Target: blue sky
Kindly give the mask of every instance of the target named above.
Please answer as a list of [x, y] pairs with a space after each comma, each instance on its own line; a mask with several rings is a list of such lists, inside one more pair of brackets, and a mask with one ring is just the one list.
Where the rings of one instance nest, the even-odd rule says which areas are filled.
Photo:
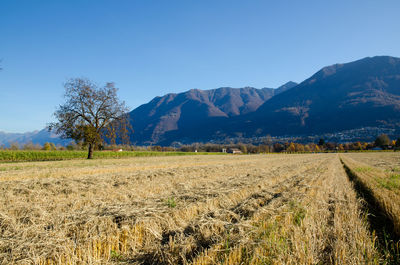
[[400, 1], [371, 0], [347, 1], [234, 1], [204, 0], [200, 1], [150, 0], [113, 1], [91, 0], [58, 0], [40, 1], [0, 0], [0, 54], [2, 70], [0, 74], [0, 131], [13, 132], [25, 132], [44, 128], [53, 119], [52, 114], [57, 106], [62, 103], [63, 84], [67, 78], [86, 77], [100, 84], [113, 80], [119, 88], [119, 95], [132, 109], [158, 96], [173, 92], [182, 92], [192, 88], [207, 89], [225, 86], [238, 87], [251, 86], [259, 88], [266, 87], [277, 87], [290, 80], [300, 82], [324, 66], [356, 60], [367, 56], [382, 55], [400, 56]]

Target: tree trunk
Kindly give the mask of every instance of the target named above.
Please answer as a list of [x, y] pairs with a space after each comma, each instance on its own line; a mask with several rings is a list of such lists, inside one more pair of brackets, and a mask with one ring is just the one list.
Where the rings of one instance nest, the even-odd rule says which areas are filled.
[[93, 158], [93, 154], [94, 146], [93, 144], [89, 143], [88, 151], [88, 155], [87, 159], [91, 159]]

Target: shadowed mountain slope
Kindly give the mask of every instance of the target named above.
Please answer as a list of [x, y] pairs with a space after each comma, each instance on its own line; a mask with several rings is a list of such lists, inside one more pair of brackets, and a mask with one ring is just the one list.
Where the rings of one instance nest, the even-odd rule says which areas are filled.
[[228, 118], [253, 112], [266, 101], [276, 95], [293, 87], [297, 84], [293, 82], [289, 82], [277, 89], [266, 88], [258, 89], [250, 87], [240, 88], [233, 88], [225, 87], [209, 90], [202, 90], [194, 89], [178, 94], [168, 94], [162, 97], [157, 97], [148, 103], [140, 106], [130, 113], [134, 130], [133, 143], [156, 143], [166, 140], [166, 134], [173, 132], [179, 134], [174, 137], [185, 137], [185, 134], [193, 134], [192, 130], [196, 130], [200, 126], [207, 126], [207, 123], [214, 118]]
[[378, 56], [365, 58], [354, 62], [343, 64], [336, 64], [322, 69], [299, 85], [272, 98], [257, 109], [257, 111], [233, 121], [225, 128], [226, 132], [239, 129], [248, 136], [263, 134], [281, 135], [286, 134], [304, 134], [332, 132], [370, 126], [396, 127], [400, 121], [400, 59], [386, 56]]
[[288, 83], [289, 87], [283, 86], [277, 90], [246, 88], [241, 89], [223, 88], [205, 91], [193, 90], [179, 94], [170, 94], [160, 98], [156, 98], [148, 104], [142, 106], [132, 112], [133, 122], [137, 129], [135, 138], [140, 142], [144, 140], [164, 144], [169, 144], [174, 141], [192, 142], [199, 141], [207, 141], [239, 136], [248, 138], [269, 135], [279, 136], [286, 135], [305, 135], [325, 133], [336, 133], [340, 131], [371, 127], [399, 128], [400, 122], [400, 59], [387, 56], [375, 56], [344, 64], [337, 64], [323, 68], [299, 85]]

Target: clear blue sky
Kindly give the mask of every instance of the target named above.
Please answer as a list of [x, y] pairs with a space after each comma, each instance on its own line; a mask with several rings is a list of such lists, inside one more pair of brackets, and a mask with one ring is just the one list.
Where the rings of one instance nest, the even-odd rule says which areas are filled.
[[67, 78], [86, 77], [100, 83], [112, 81], [120, 88], [120, 97], [132, 109], [158, 96], [171, 92], [182, 92], [192, 88], [209, 89], [224, 86], [241, 87], [246, 86], [261, 87], [276, 87], [290, 80], [301, 82], [319, 69], [330, 64], [347, 62], [369, 56], [380, 55], [400, 56], [400, 1], [371, 0], [347, 1], [266, 1], [203, 0], [199, 1], [151, 0], [112, 1], [92, 0], [56, 0], [40, 1], [0, 0], [0, 56], [3, 69], [0, 73], [0, 131], [21, 132], [41, 129], [53, 119], [52, 114], [57, 106], [62, 103], [63, 83]]

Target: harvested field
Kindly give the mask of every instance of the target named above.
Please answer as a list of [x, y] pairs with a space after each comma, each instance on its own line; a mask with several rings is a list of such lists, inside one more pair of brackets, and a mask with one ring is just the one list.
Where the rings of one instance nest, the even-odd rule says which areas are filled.
[[383, 251], [390, 261], [394, 264], [400, 264], [400, 177], [399, 162], [400, 156], [396, 153], [380, 153], [376, 154], [350, 154], [342, 155], [341, 159], [350, 176], [353, 180], [359, 193], [364, 197], [368, 204], [368, 207], [371, 212], [369, 218], [373, 228], [377, 231], [381, 243], [384, 247]]
[[373, 153], [351, 153], [345, 154], [342, 156], [348, 157], [354, 160], [368, 165], [374, 167], [389, 171], [396, 172], [400, 173], [400, 152], [377, 152]]
[[341, 161], [353, 159], [346, 155], [330, 154], [280, 155], [152, 157], [145, 157], [116, 159], [13, 163], [0, 165], [0, 264], [385, 264], [393, 260], [379, 249], [379, 243], [365, 215], [363, 204], [344, 169]]

